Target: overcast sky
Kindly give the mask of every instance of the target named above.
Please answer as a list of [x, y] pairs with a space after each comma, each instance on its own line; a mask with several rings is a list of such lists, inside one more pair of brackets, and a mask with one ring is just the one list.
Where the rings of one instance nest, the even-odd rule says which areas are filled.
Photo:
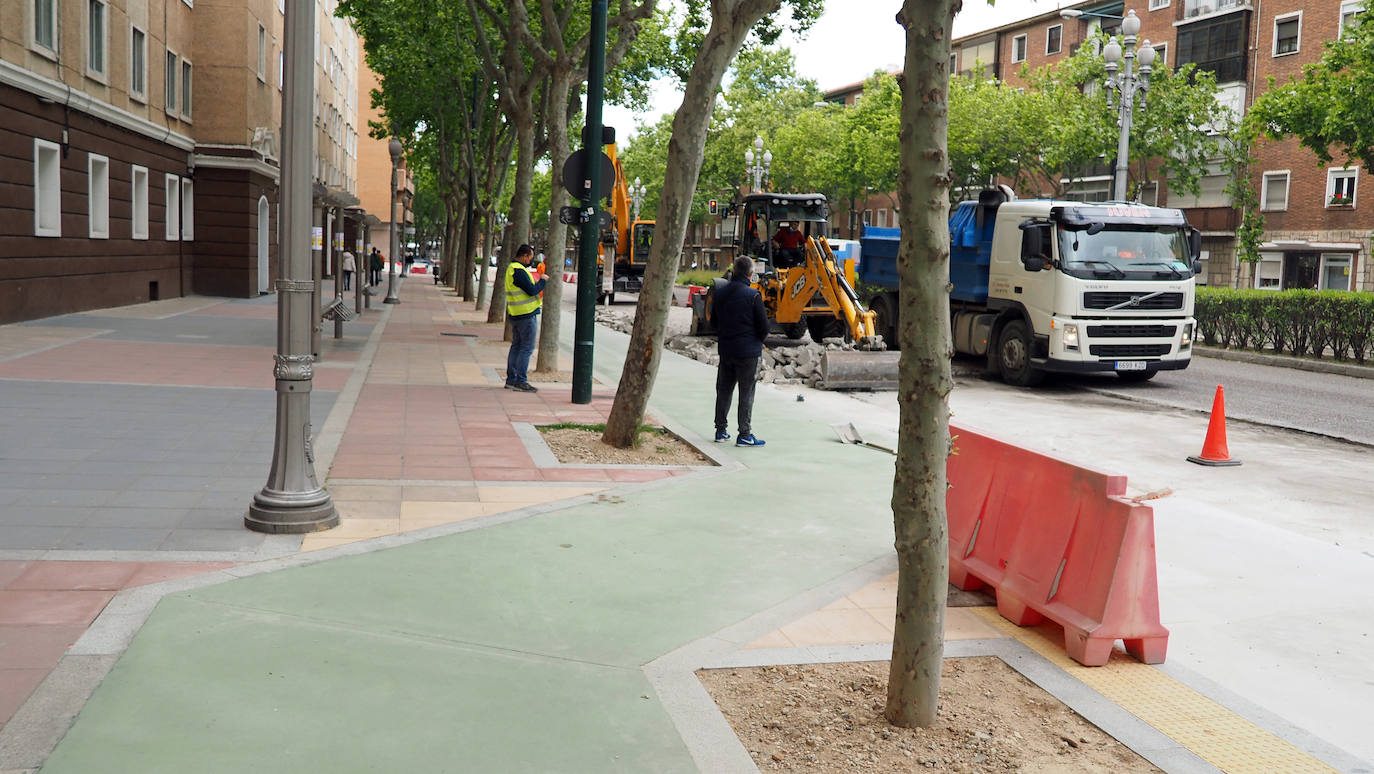
[[[904, 56], [904, 35], [894, 18], [902, 4], [897, 0], [827, 0], [825, 12], [802, 41], [787, 36], [784, 41], [795, 53], [799, 74], [817, 81], [821, 89], [828, 90], [863, 80], [877, 69], [900, 70]], [[954, 37], [959, 37], [1054, 10], [1062, 4], [1056, 0], [997, 0], [995, 7], [984, 0], [965, 0], [964, 9], [954, 20]], [[645, 115], [633, 116], [624, 110], [608, 105], [605, 112], [605, 122], [616, 127], [622, 135], [632, 131], [636, 118], [649, 121], [664, 113], [677, 110], [682, 96], [671, 86], [656, 90], [653, 108]]]

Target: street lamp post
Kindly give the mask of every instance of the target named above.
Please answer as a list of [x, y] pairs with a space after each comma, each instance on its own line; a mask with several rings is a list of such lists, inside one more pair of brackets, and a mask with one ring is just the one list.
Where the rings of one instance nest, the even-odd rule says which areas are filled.
[[633, 184], [629, 187], [630, 195], [633, 206], [633, 219], [637, 221], [640, 216], [640, 210], [647, 191], [646, 187], [642, 183], [640, 178], [636, 177]]
[[758, 192], [762, 190], [763, 182], [769, 171], [773, 157], [770, 150], [764, 149], [764, 141], [761, 136], [757, 136], [752, 149], [746, 149], [745, 153], [746, 169], [746, 174], [752, 177], [753, 187], [751, 192]]
[[390, 304], [400, 304], [395, 283], [395, 275], [394, 266], [398, 257], [399, 229], [404, 227], [403, 222], [397, 223], [397, 204], [399, 197], [398, 169], [403, 149], [401, 142], [393, 137], [388, 144], [388, 148], [392, 164], [391, 176], [390, 207], [391, 226], [390, 231], [390, 254], [388, 258], [387, 275], [388, 273], [387, 293], [383, 303]]
[[314, 469], [310, 404], [313, 381], [312, 333], [315, 323], [315, 286], [312, 279], [311, 220], [312, 199], [313, 127], [309, 118], [313, 97], [313, 74], [310, 53], [313, 44], [315, 9], [310, 3], [289, 3], [285, 16], [285, 50], [280, 187], [282, 219], [280, 234], [281, 276], [276, 283], [278, 294], [277, 350], [273, 358], [276, 395], [276, 424], [272, 464], [266, 485], [254, 496], [244, 520], [246, 528], [259, 532], [300, 534], [336, 527], [340, 518], [329, 494], [319, 485]]
[[[1122, 19], [1121, 28], [1124, 44], [1114, 37], [1105, 45], [1102, 52], [1107, 72], [1106, 87], [1115, 100], [1119, 118], [1119, 132], [1113, 196], [1116, 201], [1126, 201], [1129, 158], [1129, 143], [1132, 126], [1135, 97], [1139, 93], [1141, 110], [1145, 107], [1150, 75], [1156, 52], [1147, 38], [1136, 47], [1141, 22], [1132, 9]], [[1078, 12], [1069, 17], [1069, 10], [1060, 13], [1070, 19], [1082, 14]], [[1133, 65], [1138, 57], [1140, 70], [1134, 72]]]

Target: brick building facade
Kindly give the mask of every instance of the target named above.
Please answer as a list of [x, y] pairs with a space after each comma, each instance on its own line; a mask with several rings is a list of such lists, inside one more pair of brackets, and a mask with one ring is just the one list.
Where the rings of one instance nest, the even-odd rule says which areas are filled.
[[[1134, 10], [1141, 22], [1139, 46], [1148, 40], [1158, 53], [1156, 66], [1192, 63], [1217, 75], [1220, 103], [1240, 112], [1247, 109], [1273, 78], [1279, 84], [1301, 74], [1303, 65], [1319, 60], [1326, 42], [1338, 40], [1345, 25], [1361, 8], [1362, 0], [1138, 0], [1133, 4], [1098, 0], [1069, 6], [952, 41], [951, 72], [997, 78], [1014, 87], [1022, 85], [1021, 67], [1038, 68], [1065, 60], [1099, 29], [1114, 35], [1127, 11]], [[1294, 139], [1258, 142], [1252, 180], [1266, 223], [1259, 264], [1237, 262], [1235, 230], [1240, 218], [1225, 190], [1227, 177], [1218, 166], [1203, 178], [1199, 195], [1170, 194], [1166, 179], [1140, 197], [1147, 203], [1183, 208], [1190, 222], [1204, 232], [1205, 279], [1209, 284], [1241, 287], [1374, 290], [1374, 264], [1369, 255], [1374, 232], [1374, 198], [1361, 202], [1361, 189], [1369, 173], [1337, 154], [1334, 164], [1323, 165]], [[1111, 168], [1105, 164], [1100, 173], [1073, 180], [1069, 198], [1106, 201], [1111, 195]], [[863, 88], [860, 83], [826, 92], [826, 100], [850, 103]]]

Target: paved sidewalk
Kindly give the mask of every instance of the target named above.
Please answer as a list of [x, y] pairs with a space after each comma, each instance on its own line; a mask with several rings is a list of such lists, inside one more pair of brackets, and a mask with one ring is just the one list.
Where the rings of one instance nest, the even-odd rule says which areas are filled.
[[[761, 389], [754, 416], [765, 450], [713, 446], [696, 432], [710, 426], [711, 368], [665, 354], [651, 406], [656, 418], [715, 457], [717, 467], [632, 469], [560, 465], [532, 426], [556, 421], [604, 421], [627, 338], [598, 328], [596, 387], [591, 405], [571, 405], [567, 385], [543, 384], [536, 396], [502, 390], [502, 330], [429, 283], [405, 282], [401, 305], [372, 311], [323, 355], [314, 400], [321, 472], [343, 518], [339, 529], [311, 535], [264, 538], [230, 525], [265, 481], [271, 446], [272, 301], [185, 300], [145, 312], [178, 315], [159, 327], [134, 310], [76, 315], [17, 328], [32, 339], [0, 353], [0, 429], [8, 439], [20, 407], [51, 393], [66, 397], [41, 404], [50, 421], [82, 404], [84, 421], [46, 434], [38, 418], [21, 428], [62, 465], [148, 447], [146, 468], [54, 473], [26, 468], [27, 450], [0, 448], [0, 512], [35, 530], [63, 512], [72, 523], [34, 548], [6, 544], [9, 526], [0, 529], [0, 627], [0, 678], [23, 671], [30, 685], [9, 702], [19, 708], [0, 733], [0, 770], [67, 772], [531, 771], [596, 772], [752, 771], [754, 766], [691, 672], [702, 666], [887, 657], [892, 617], [891, 457], [834, 441], [835, 403], [797, 401], [779, 389]], [[1086, 673], [1059, 659], [1042, 630], [1014, 630], [980, 607], [950, 609], [948, 654], [996, 654], [1168, 771], [1330, 771], [1314, 756], [1156, 670], [1125, 659]], [[151, 509], [186, 511], [146, 529], [165, 532], [156, 544], [98, 546], [101, 518], [136, 517]], [[77, 595], [88, 576], [100, 576], [74, 619], [52, 624], [13, 613], [32, 590]], [[188, 550], [174, 534], [215, 512], [214, 526], [251, 542]], [[34, 511], [24, 503], [37, 488], [49, 501], [102, 474], [86, 505], [34, 504], [93, 512]], [[223, 445], [223, 458], [170, 476], [156, 469]], [[37, 641], [28, 660], [13, 660], [14, 634]], [[180, 491], [200, 495], [192, 504], [162, 507], [162, 496]], [[144, 587], [141, 582], [184, 571], [197, 574]], [[1166, 708], [1162, 714], [1137, 709], [1146, 695]], [[126, 420], [122, 408], [138, 399], [149, 407]], [[159, 404], [178, 407], [156, 430]], [[103, 497], [132, 503], [111, 516]], [[570, 352], [571, 317], [564, 317], [563, 343]], [[90, 545], [64, 544], [77, 531]], [[217, 463], [243, 465], [226, 477]]]

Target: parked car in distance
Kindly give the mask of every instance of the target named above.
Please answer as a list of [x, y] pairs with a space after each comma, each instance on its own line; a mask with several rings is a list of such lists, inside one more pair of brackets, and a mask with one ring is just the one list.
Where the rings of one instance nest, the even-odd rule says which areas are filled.
[[428, 275], [434, 270], [428, 258], [417, 258], [409, 265], [409, 274], [414, 275]]

